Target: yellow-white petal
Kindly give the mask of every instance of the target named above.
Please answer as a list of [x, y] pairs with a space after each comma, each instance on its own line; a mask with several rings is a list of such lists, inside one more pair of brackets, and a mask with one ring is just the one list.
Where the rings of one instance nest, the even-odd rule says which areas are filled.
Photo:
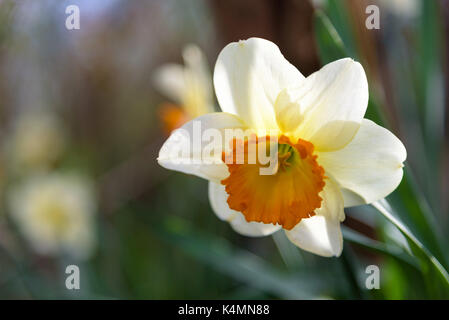
[[276, 118], [277, 123], [280, 130], [284, 133], [294, 133], [299, 127], [303, 120], [304, 116], [301, 106], [292, 95], [293, 93], [287, 88], [280, 92], [276, 100], [274, 105]]
[[153, 74], [153, 81], [155, 86], [158, 90], [176, 103], [182, 105], [184, 98], [186, 90], [186, 85], [184, 77], [184, 70], [183, 66], [176, 64], [166, 64], [156, 69]]
[[282, 90], [291, 86], [297, 86], [304, 78], [298, 70], [285, 59], [276, 45], [270, 41], [258, 38], [251, 38], [247, 40], [228, 44], [221, 52], [218, 57], [215, 68], [213, 81], [218, 101], [223, 111], [239, 115], [253, 129], [277, 129], [274, 105], [277, 97]]
[[286, 235], [291, 242], [302, 249], [318, 255], [328, 257], [340, 255], [343, 247], [343, 240], [340, 226], [340, 222], [344, 220], [344, 215], [343, 198], [340, 192], [339, 188], [335, 182], [328, 178], [325, 186], [320, 195], [323, 199], [321, 206], [311, 218], [302, 219], [300, 223], [290, 230], [286, 231]]
[[190, 116], [193, 117], [199, 116], [203, 114], [212, 112], [214, 111], [213, 104], [213, 93], [211, 76], [206, 57], [205, 57], [200, 48], [192, 44], [188, 44], [183, 51], [183, 57], [185, 65], [184, 74], [185, 87], [186, 87], [183, 98], [183, 104]]
[[209, 198], [212, 208], [215, 213], [221, 220], [229, 222], [232, 228], [237, 232], [243, 235], [253, 237], [267, 236], [279, 230], [281, 227], [277, 225], [254, 222], [247, 222], [244, 217], [243, 214], [237, 211], [230, 209], [227, 203], [228, 194], [227, 194], [223, 185], [209, 181]]
[[211, 74], [205, 57], [201, 50], [196, 45], [190, 44], [183, 49], [184, 66], [176, 64], [167, 64], [160, 67], [154, 71], [153, 81], [156, 88], [176, 103], [183, 107], [188, 115], [192, 118], [214, 111], [213, 102], [213, 94]]
[[347, 191], [345, 198], [345, 206], [349, 206], [374, 202], [385, 197], [396, 189], [402, 179], [403, 173], [403, 163], [406, 158], [406, 149], [400, 140], [388, 130], [380, 126], [369, 120], [364, 119], [357, 133], [354, 138], [347, 146], [340, 150], [332, 152], [318, 152], [318, 161], [325, 170], [330, 173], [340, 186], [358, 195], [360, 197], [351, 196]]
[[338, 150], [351, 141], [357, 131], [366, 111], [368, 100], [368, 86], [366, 76], [363, 67], [352, 59], [346, 58], [328, 64], [318, 71], [306, 78], [296, 90], [296, 94], [299, 98], [298, 102], [304, 108], [306, 115], [297, 134], [299, 138], [312, 142], [317, 150], [323, 151]]
[[[160, 150], [158, 158], [158, 163], [165, 168], [198, 176], [210, 180], [218, 182], [224, 179], [228, 176], [228, 169], [222, 160], [222, 151], [226, 151], [229, 146], [229, 144], [221, 138], [226, 136], [224, 132], [225, 129], [240, 129], [245, 130], [246, 126], [242, 120], [237, 116], [227, 113], [211, 113], [199, 117], [186, 123], [180, 128], [173, 131]], [[206, 138], [205, 133], [212, 131], [208, 129], [214, 129], [218, 135], [216, 140], [213, 136]], [[213, 151], [215, 146], [216, 152], [208, 153], [203, 151], [210, 146]]]

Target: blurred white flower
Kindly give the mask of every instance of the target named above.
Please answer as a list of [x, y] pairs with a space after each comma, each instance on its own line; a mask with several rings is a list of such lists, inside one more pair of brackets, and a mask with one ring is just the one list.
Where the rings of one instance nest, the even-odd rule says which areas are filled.
[[154, 72], [154, 80], [155, 86], [173, 102], [172, 104], [164, 104], [161, 109], [161, 117], [167, 130], [170, 131], [181, 125], [185, 122], [198, 116], [214, 111], [213, 102], [213, 94], [211, 74], [206, 58], [200, 49], [196, 45], [190, 44], [183, 49], [183, 54], [184, 65], [172, 64], [167, 64], [160, 67]]
[[9, 196], [9, 203], [10, 215], [24, 235], [37, 252], [41, 254], [52, 254], [65, 253], [79, 259], [84, 259], [89, 257], [95, 245], [93, 217], [95, 209], [95, 201], [92, 189], [89, 182], [78, 176], [67, 174], [52, 173], [38, 175], [30, 178], [21, 185], [12, 190]]
[[7, 152], [13, 167], [20, 168], [48, 168], [60, 157], [65, 148], [66, 140], [66, 133], [61, 123], [56, 116], [50, 113], [28, 113], [19, 117], [13, 128], [12, 134], [7, 142]]

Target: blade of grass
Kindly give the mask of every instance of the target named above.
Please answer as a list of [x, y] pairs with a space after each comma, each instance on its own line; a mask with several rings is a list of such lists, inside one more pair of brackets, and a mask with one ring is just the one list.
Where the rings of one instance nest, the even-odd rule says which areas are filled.
[[348, 56], [342, 40], [337, 31], [329, 19], [321, 10], [317, 10], [315, 14], [315, 20], [314, 24], [315, 30], [315, 36], [318, 47], [318, 52], [322, 63], [325, 64], [335, 60], [343, 58]]
[[342, 232], [345, 240], [374, 252], [376, 252], [393, 258], [399, 262], [411, 266], [419, 271], [419, 267], [415, 260], [403, 250], [397, 246], [389, 245], [385, 244], [381, 242], [367, 237], [344, 226], [342, 226]]
[[287, 238], [284, 232], [276, 232], [272, 236], [276, 246], [286, 266], [290, 269], [296, 270], [300, 268], [304, 265], [304, 260], [300, 252]]
[[384, 200], [373, 203], [372, 206], [376, 209], [389, 221], [398, 228], [401, 232], [407, 239], [412, 248], [413, 251], [423, 264], [425, 265], [420, 267], [424, 268], [423, 272], [429, 271], [424, 267], [428, 266], [434, 270], [442, 284], [446, 289], [446, 296], [449, 292], [449, 275], [447, 271], [440, 262], [422, 243], [409, 229], [406, 225], [393, 215], [387, 208], [390, 205]]
[[391, 206], [401, 219], [408, 221], [408, 226], [411, 232], [419, 237], [425, 246], [435, 254], [435, 255], [446, 268], [449, 266], [447, 256], [444, 255], [443, 244], [443, 237], [441, 229], [436, 220], [431, 208], [419, 187], [409, 166], [406, 164], [404, 168], [404, 177], [396, 192], [389, 197]]
[[350, 14], [347, 10], [345, 1], [335, 0], [328, 0], [327, 10], [326, 11], [330, 20], [335, 27], [342, 40], [347, 51], [351, 57], [356, 58], [356, 50], [355, 37], [352, 26], [350, 23]]
[[358, 299], [367, 299], [367, 294], [361, 287], [356, 277], [357, 273], [356, 269], [357, 262], [355, 257], [350, 247], [346, 246], [343, 251], [341, 257], [342, 264], [348, 278], [348, 281], [353, 295]]
[[435, 181], [438, 181], [439, 173], [437, 170], [441, 155], [442, 134], [444, 126], [444, 97], [443, 76], [441, 72], [442, 57], [441, 55], [444, 38], [442, 32], [441, 19], [439, 3], [436, 1], [423, 1], [419, 32], [419, 45], [416, 63], [418, 66], [418, 76], [416, 79], [416, 88], [418, 95], [418, 104], [421, 108], [422, 117], [420, 118], [424, 132], [427, 166], [425, 174], [427, 197], [431, 200], [430, 204], [435, 212], [441, 212], [438, 185]]

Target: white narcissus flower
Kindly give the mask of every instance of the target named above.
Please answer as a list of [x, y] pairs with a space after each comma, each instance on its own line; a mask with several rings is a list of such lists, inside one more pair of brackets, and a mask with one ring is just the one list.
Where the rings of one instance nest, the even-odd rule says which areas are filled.
[[204, 114], [209, 113], [214, 111], [213, 93], [211, 75], [206, 58], [200, 48], [192, 44], [188, 44], [183, 50], [183, 54], [184, 65], [172, 64], [167, 64], [160, 67], [155, 71], [153, 79], [156, 87], [172, 101], [172, 103], [166, 103], [162, 105], [160, 114], [167, 130], [170, 131], [178, 127], [187, 121]]
[[31, 177], [21, 185], [12, 190], [9, 196], [9, 207], [11, 216], [25, 237], [38, 253], [50, 255], [61, 253], [65, 253], [82, 260], [89, 257], [95, 245], [93, 216], [96, 207], [92, 189], [89, 183], [81, 177], [65, 174], [51, 173], [53, 174], [42, 174]]
[[[368, 104], [368, 85], [364, 69], [360, 64], [349, 58], [334, 61], [306, 78], [284, 58], [279, 49], [274, 43], [263, 39], [253, 38], [247, 40], [229, 44], [221, 52], [216, 63], [213, 80], [218, 101], [223, 112], [204, 115], [175, 130], [160, 150], [158, 162], [164, 167], [209, 179], [209, 196], [212, 208], [219, 218], [229, 222], [236, 231], [247, 236], [263, 236], [271, 234], [282, 228], [290, 240], [300, 248], [322, 256], [340, 256], [342, 249], [342, 235], [339, 224], [345, 219], [344, 207], [367, 204], [386, 197], [399, 185], [403, 175], [403, 163], [406, 158], [406, 151], [401, 141], [389, 131], [369, 120], [363, 118]], [[203, 163], [180, 161], [176, 151], [189, 144], [195, 127], [195, 121], [201, 124], [201, 128], [232, 129], [249, 129], [256, 133], [271, 130], [278, 132], [278, 152], [279, 164], [274, 175], [260, 175], [253, 164], [226, 164], [219, 155], [211, 162]], [[194, 150], [189, 154], [182, 153], [182, 157], [195, 157], [199, 150]], [[223, 142], [225, 154], [231, 150], [227, 143]]]

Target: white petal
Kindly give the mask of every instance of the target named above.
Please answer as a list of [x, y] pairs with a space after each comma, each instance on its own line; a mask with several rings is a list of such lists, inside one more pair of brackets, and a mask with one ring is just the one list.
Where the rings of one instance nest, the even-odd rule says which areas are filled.
[[235, 218], [239, 212], [233, 210], [228, 207], [227, 201], [228, 195], [225, 190], [225, 186], [218, 183], [213, 182], [209, 182], [208, 193], [209, 191], [209, 200], [212, 208], [214, 212], [221, 220], [229, 222]]
[[[181, 128], [174, 130], [170, 136], [163, 145], [159, 153], [158, 162], [162, 167], [173, 170], [195, 175], [210, 180], [219, 182], [228, 176], [228, 169], [221, 159], [223, 151], [227, 150], [229, 144], [221, 138], [225, 137], [224, 129], [246, 129], [246, 126], [241, 119], [234, 115], [226, 113], [211, 113], [199, 117], [184, 124]], [[211, 137], [205, 139], [205, 133], [215, 133], [219, 139]], [[210, 154], [205, 154], [206, 147], [212, 146], [215, 151]]]
[[178, 104], [183, 104], [183, 102], [186, 90], [186, 84], [184, 78], [184, 70], [183, 66], [175, 64], [167, 64], [158, 68], [154, 71], [153, 80], [154, 84], [159, 91]]
[[320, 194], [323, 200], [320, 208], [315, 211], [315, 215], [320, 215], [332, 220], [337, 220], [341, 222], [345, 220], [344, 207], [344, 199], [340, 188], [334, 179], [330, 177], [326, 172], [327, 177], [325, 180], [325, 186]]
[[314, 216], [303, 220], [291, 230], [286, 230], [286, 234], [290, 241], [302, 249], [324, 257], [340, 256], [343, 246], [343, 240], [340, 226], [340, 222], [344, 219], [343, 202], [343, 198], [336, 183], [329, 179], [326, 179], [326, 184], [320, 195], [323, 199], [321, 208], [316, 211]]
[[208, 67], [206, 59], [201, 51], [197, 46], [190, 44], [183, 49], [184, 66], [176, 64], [167, 64], [162, 66], [155, 70], [153, 78], [154, 86], [169, 98], [184, 108], [188, 115], [192, 118], [214, 111], [213, 102], [213, 96], [212, 81], [210, 71]]
[[190, 70], [196, 74], [198, 79], [202, 81], [204, 86], [207, 87], [209, 92], [212, 92], [212, 81], [207, 63], [207, 60], [200, 48], [193, 44], [189, 44], [184, 48], [183, 53], [183, 57], [186, 68]]
[[247, 222], [242, 213], [238, 212], [236, 218], [230, 221], [231, 227], [237, 232], [242, 235], [250, 237], [255, 237], [268, 236], [281, 229], [281, 226], [277, 225], [260, 223], [261, 222]]
[[228, 194], [227, 194], [223, 185], [209, 181], [209, 197], [212, 209], [220, 219], [229, 222], [232, 228], [237, 232], [243, 235], [253, 237], [267, 236], [279, 230], [281, 226], [271, 224], [267, 224], [255, 222], [247, 222], [244, 217], [243, 214], [237, 211], [230, 209], [227, 203]]
[[329, 63], [320, 70], [307, 77], [296, 90], [299, 104], [305, 109], [305, 118], [298, 134], [300, 138], [310, 141], [314, 144], [317, 150], [323, 151], [338, 150], [351, 141], [357, 131], [366, 111], [368, 100], [368, 86], [366, 76], [363, 67], [352, 59], [346, 58]]
[[358, 200], [354, 196], [350, 198], [346, 194], [345, 201], [345, 206], [369, 203], [376, 201], [385, 197], [397, 188], [402, 179], [403, 173], [403, 163], [406, 158], [406, 150], [402, 143], [396, 136], [386, 129], [369, 120], [364, 119], [361, 126], [353, 140], [343, 149], [333, 152], [322, 152], [318, 153], [318, 162], [326, 171], [330, 173], [340, 186], [351, 191], [360, 196]]
[[349, 190], [342, 188], [341, 191], [344, 199], [344, 203], [345, 207], [350, 207], [359, 205], [364, 204], [366, 203], [364, 199], [355, 193]]
[[200, 48], [192, 44], [188, 44], [183, 51], [183, 56], [185, 64], [184, 76], [186, 89], [183, 99], [183, 104], [189, 114], [193, 117], [199, 116], [203, 114], [213, 112], [213, 94], [211, 74], [205, 57]]
[[285, 232], [290, 241], [302, 249], [318, 255], [326, 257], [339, 256], [341, 253], [343, 245], [343, 241], [340, 226], [340, 221], [328, 219], [323, 216], [316, 215], [310, 218], [304, 219], [296, 226], [291, 230]]
[[231, 43], [222, 50], [217, 60], [214, 72], [214, 85], [218, 101], [223, 111], [239, 115], [253, 129], [277, 129], [274, 108], [275, 101], [281, 90], [290, 86], [297, 86], [304, 78], [298, 70], [285, 59], [276, 45], [270, 41], [258, 38], [251, 38], [247, 40]]

